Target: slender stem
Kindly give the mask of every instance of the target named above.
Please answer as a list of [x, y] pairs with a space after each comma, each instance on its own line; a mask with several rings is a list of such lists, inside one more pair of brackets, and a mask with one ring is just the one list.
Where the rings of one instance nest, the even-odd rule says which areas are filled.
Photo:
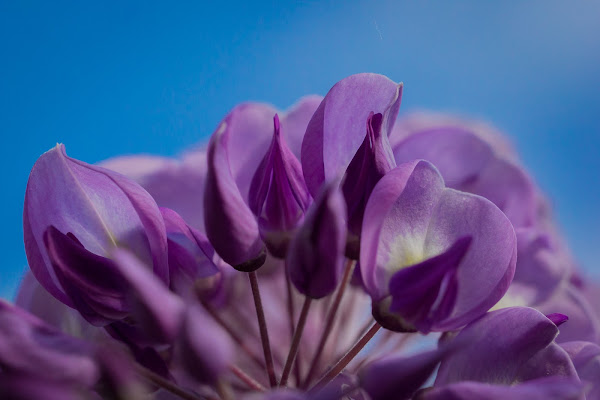
[[216, 390], [221, 400], [234, 400], [233, 396], [232, 389], [228, 382], [226, 382], [221, 379], [217, 382], [216, 386]]
[[244, 340], [219, 314], [210, 304], [202, 300], [201, 302], [206, 310], [217, 323], [222, 326], [236, 343], [250, 358], [254, 362], [262, 369], [264, 369], [265, 365], [264, 361], [257, 356], [253, 352], [247, 345]]
[[328, 383], [338, 375], [348, 364], [364, 347], [373, 337], [378, 332], [381, 327], [380, 323], [374, 322], [369, 330], [346, 354], [311, 388], [311, 391], [322, 387]]
[[255, 271], [248, 273], [256, 310], [258, 323], [259, 327], [267, 372], [269, 378], [270, 386], [274, 388], [277, 384], [277, 380], [275, 375], [273, 361], [266, 322], [264, 311], [262, 304], [258, 283], [257, 275]]
[[229, 370], [235, 375], [251, 389], [258, 391], [266, 391], [267, 389], [261, 384], [246, 373], [238, 367], [230, 364]]
[[291, 371], [292, 365], [297, 354], [300, 342], [307, 318], [309, 309], [313, 298], [305, 297], [305, 299], [298, 321], [294, 334], [290, 349], [283, 371], [280, 383], [280, 386], [286, 386], [288, 378]]
[[[286, 279], [287, 301], [288, 315], [289, 319], [290, 335], [290, 340], [293, 341], [294, 331], [295, 331], [294, 320], [294, 303], [292, 287], [288, 269], [286, 266], [285, 271]], [[300, 367], [300, 358], [298, 353], [295, 359], [295, 366], [294, 371], [296, 383], [298, 386], [300, 383], [301, 376]]]
[[148, 369], [140, 365], [137, 365], [137, 372], [149, 381], [158, 386], [185, 400], [206, 400], [208, 399], [184, 390], [172, 382], [159, 375]]
[[317, 366], [320, 360], [321, 355], [332, 330], [333, 323], [334, 323], [336, 314], [347, 286], [350, 280], [355, 264], [355, 260], [348, 260], [344, 272], [343, 278], [334, 300], [329, 310], [319, 343], [315, 352], [306, 377], [303, 383], [302, 387], [306, 388], [317, 371]]

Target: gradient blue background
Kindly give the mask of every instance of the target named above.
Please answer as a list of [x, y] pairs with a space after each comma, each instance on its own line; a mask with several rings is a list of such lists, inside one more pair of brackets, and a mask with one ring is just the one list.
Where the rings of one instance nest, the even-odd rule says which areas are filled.
[[553, 201], [560, 222], [577, 257], [590, 272], [600, 273], [600, 2], [529, 1], [525, 2], [475, 2], [321, 1], [217, 2], [100, 2], [96, 1], [40, 2], [0, 0], [0, 130], [3, 139], [2, 164], [0, 296], [11, 297], [27, 264], [22, 241], [22, 206], [28, 173], [38, 156], [58, 142], [64, 142], [70, 155], [91, 163], [124, 153], [149, 153], [173, 155], [208, 136], [225, 113], [239, 101], [262, 100], [286, 108], [302, 95], [313, 93], [325, 94], [336, 81], [356, 72], [379, 72], [406, 84], [401, 112], [421, 108], [455, 112], [487, 119], [510, 135], [531, 172]]

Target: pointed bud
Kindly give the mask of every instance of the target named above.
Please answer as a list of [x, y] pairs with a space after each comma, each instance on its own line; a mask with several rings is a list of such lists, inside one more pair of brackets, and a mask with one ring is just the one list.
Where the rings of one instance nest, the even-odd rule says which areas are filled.
[[[26, 191], [24, 209], [24, 237], [27, 259], [34, 275], [45, 289], [63, 303], [73, 307], [74, 301], [67, 294], [55, 274], [44, 241], [44, 234], [51, 225], [64, 234], [71, 233], [87, 251], [100, 257], [107, 257], [113, 248], [119, 247], [131, 250], [147, 264], [162, 281], [168, 283], [167, 243], [164, 224], [157, 205], [150, 195], [136, 183], [115, 172], [78, 161], [67, 156], [63, 145], [58, 145], [38, 159], [31, 172]], [[97, 275], [102, 275], [102, 271], [97, 271]]]
[[219, 127], [210, 139], [208, 151], [208, 169], [204, 199], [204, 213], [207, 236], [217, 252], [225, 261], [240, 271], [249, 272], [256, 270], [263, 264], [266, 257], [266, 252], [259, 233], [258, 225], [254, 216], [248, 206], [244, 201], [232, 175], [227, 150], [229, 135], [227, 118]]
[[291, 280], [300, 293], [315, 299], [326, 296], [334, 291], [342, 274], [346, 236], [346, 208], [342, 193], [339, 187], [339, 181], [336, 180], [325, 186], [313, 204], [309, 209], [303, 224], [297, 231], [291, 243], [286, 262], [290, 275]]
[[358, 259], [360, 247], [360, 235], [365, 207], [368, 199], [377, 182], [388, 172], [397, 166], [389, 142], [387, 132], [382, 131], [384, 118], [382, 114], [375, 114], [371, 112], [367, 120], [365, 139], [347, 168], [343, 184], [343, 191], [348, 209], [348, 226], [349, 234], [346, 254], [351, 258]]
[[260, 233], [271, 253], [277, 257], [284, 258], [294, 230], [304, 216], [310, 202], [310, 196], [305, 184], [300, 163], [289, 148], [280, 131], [279, 117], [276, 113], [274, 120], [274, 132], [271, 144], [261, 163], [255, 173], [250, 187], [249, 198], [250, 208], [258, 218]]

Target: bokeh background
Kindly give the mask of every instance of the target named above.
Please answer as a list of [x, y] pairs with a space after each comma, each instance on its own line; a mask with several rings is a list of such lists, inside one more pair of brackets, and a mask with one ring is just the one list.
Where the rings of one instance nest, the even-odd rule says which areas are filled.
[[600, 275], [600, 1], [459, 2], [344, 1], [114, 2], [92, 1], [0, 1], [0, 130], [3, 140], [0, 247], [0, 297], [11, 298], [26, 267], [22, 235], [22, 207], [28, 174], [38, 156], [59, 142], [64, 142], [70, 156], [93, 163], [116, 155], [134, 153], [174, 155], [207, 138], [225, 113], [240, 101], [260, 100], [285, 109], [306, 93], [324, 94], [336, 81], [357, 72], [379, 72], [406, 84], [401, 112], [418, 109], [449, 111], [487, 120], [509, 135], [526, 165], [553, 201], [556, 214], [577, 259], [591, 274]]

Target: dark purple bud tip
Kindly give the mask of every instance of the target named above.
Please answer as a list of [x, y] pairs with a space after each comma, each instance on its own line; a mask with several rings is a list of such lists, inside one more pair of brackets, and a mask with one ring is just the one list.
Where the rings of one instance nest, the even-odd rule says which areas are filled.
[[240, 264], [234, 265], [232, 266], [237, 270], [243, 272], [251, 272], [255, 271], [261, 267], [265, 263], [267, 252], [264, 246], [258, 255], [258, 256], [252, 259], [247, 261]]
[[566, 315], [558, 313], [547, 314], [546, 316], [549, 320], [553, 322], [557, 327], [568, 321], [569, 317]]

